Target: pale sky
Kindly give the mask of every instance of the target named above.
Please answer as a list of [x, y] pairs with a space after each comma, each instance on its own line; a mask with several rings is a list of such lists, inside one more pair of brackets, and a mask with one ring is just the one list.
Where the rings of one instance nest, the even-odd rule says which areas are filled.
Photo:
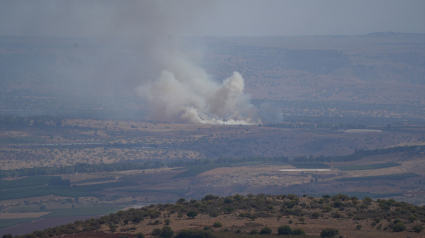
[[[382, 32], [425, 33], [425, 0], [261, 0], [247, 0], [185, 1], [171, 1], [175, 5], [182, 5], [165, 17], [165, 22], [173, 19], [172, 27], [167, 29], [174, 29], [178, 24], [182, 35], [203, 36], [271, 36], [312, 35], [349, 35], [366, 34], [372, 32]], [[83, 37], [110, 32], [109, 25], [116, 20], [117, 14], [122, 14], [127, 5], [132, 6], [139, 2], [121, 1], [52, 1], [0, 0], [0, 36], [13, 35], [72, 36]], [[143, 24], [162, 25], [154, 21], [162, 21], [162, 18], [145, 18], [137, 16], [124, 21], [139, 20], [148, 21]], [[158, 13], [167, 1], [160, 6], [156, 6]], [[116, 12], [117, 7], [122, 10]]]

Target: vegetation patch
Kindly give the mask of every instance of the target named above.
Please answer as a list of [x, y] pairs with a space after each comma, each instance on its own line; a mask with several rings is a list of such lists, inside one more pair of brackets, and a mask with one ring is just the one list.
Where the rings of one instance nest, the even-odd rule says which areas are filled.
[[18, 199], [23, 198], [37, 197], [51, 195], [61, 196], [68, 197], [87, 197], [91, 196], [94, 197], [98, 197], [102, 195], [90, 192], [83, 191], [75, 187], [55, 186], [46, 186], [35, 187], [23, 188], [9, 189], [0, 193], [0, 200]]
[[[398, 196], [402, 196], [404, 194], [400, 193], [379, 193], [361, 192], [346, 192], [348, 193], [343, 193], [346, 195], [352, 197], [352, 196], [362, 199], [366, 197], [373, 198], [385, 198]], [[325, 194], [309, 194], [310, 196], [317, 197], [321, 197]], [[327, 195], [333, 196], [339, 194], [337, 193], [331, 193]]]
[[364, 165], [360, 165], [342, 166], [336, 168], [344, 171], [361, 170], [366, 170], [379, 169], [393, 167], [399, 166], [402, 164], [391, 162], [389, 163], [371, 164]]
[[15, 180], [1, 180], [0, 183], [0, 190], [7, 189], [38, 186], [47, 185], [52, 179], [56, 178], [57, 179], [61, 177], [57, 176], [30, 176], [21, 179]]
[[188, 194], [189, 190], [180, 188], [182, 189], [163, 189], [159, 190], [151, 189], [117, 189], [116, 191], [126, 192], [133, 193], [139, 193], [141, 194], [154, 192], [161, 193], [168, 193], [175, 194], [181, 197], [184, 197], [187, 192]]
[[183, 178], [196, 176], [207, 171], [217, 168], [222, 167], [227, 167], [227, 166], [220, 164], [208, 164], [206, 165], [201, 165], [189, 167], [186, 170], [179, 174], [173, 177], [174, 178]]
[[370, 176], [356, 177], [344, 178], [340, 179], [336, 179], [336, 181], [361, 181], [380, 180], [402, 180], [414, 177], [416, 177], [420, 176], [414, 173], [402, 173], [400, 174], [394, 174], [375, 176]]
[[24, 223], [30, 222], [41, 218], [18, 218], [16, 219], [0, 219], [0, 229], [1, 229], [13, 226]]
[[116, 212], [121, 209], [125, 207], [123, 206], [105, 206], [101, 207], [83, 207], [79, 208], [63, 209], [57, 209], [53, 210], [48, 214], [47, 214], [41, 217], [43, 218], [54, 217], [61, 217], [82, 216], [87, 216], [104, 215]]

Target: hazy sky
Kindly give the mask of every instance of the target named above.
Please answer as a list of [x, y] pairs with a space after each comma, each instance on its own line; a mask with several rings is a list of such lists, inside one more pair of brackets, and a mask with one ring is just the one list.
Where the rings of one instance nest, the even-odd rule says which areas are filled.
[[[181, 9], [177, 9], [177, 16], [189, 11], [198, 11], [197, 14], [190, 13], [191, 20], [181, 23], [189, 25], [180, 33], [184, 35], [217, 36], [265, 36], [288, 35], [344, 35], [365, 34], [371, 32], [384, 32], [388, 31], [410, 33], [425, 33], [425, 0], [289, 0], [217, 0], [199, 4], [202, 1], [191, 1], [203, 6], [192, 7], [188, 4]], [[110, 16], [116, 14], [114, 7], [118, 4], [130, 4], [126, 1], [38, 1], [0, 0], [0, 35], [36, 35], [65, 36], [74, 35], [78, 37], [91, 36], [104, 32], [111, 20]], [[76, 31], [78, 27], [86, 30]]]

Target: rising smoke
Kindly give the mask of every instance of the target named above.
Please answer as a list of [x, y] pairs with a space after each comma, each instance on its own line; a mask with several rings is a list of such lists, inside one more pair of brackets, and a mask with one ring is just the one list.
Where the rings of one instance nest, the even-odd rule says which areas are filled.
[[[208, 124], [248, 125], [280, 120], [280, 114], [266, 105], [259, 108], [250, 103], [250, 95], [244, 92], [244, 79], [237, 71], [221, 82], [214, 80], [199, 65], [199, 51], [186, 49], [181, 42], [181, 36], [191, 35], [191, 30], [196, 29], [196, 19], [206, 14], [214, 14], [214, 4], [209, 1], [186, 0], [182, 1], [169, 1], [153, 0], [146, 1], [6, 1], [1, 5], [9, 11], [1, 11], [2, 15], [9, 14], [6, 18], [17, 19], [4, 27], [5, 31], [17, 35], [57, 36], [62, 37], [89, 37], [97, 39], [110, 51], [120, 51], [123, 47], [131, 49], [125, 55], [126, 64], [114, 54], [105, 55], [101, 65], [96, 67], [89, 67], [84, 62], [79, 69], [72, 68], [76, 78], [99, 85], [99, 79], [106, 81], [101, 85], [109, 85], [113, 81], [118, 81], [137, 93], [142, 103], [146, 103], [148, 110], [147, 119], [159, 121]], [[108, 86], [96, 86], [99, 90]], [[10, 15], [20, 12], [17, 17]]]

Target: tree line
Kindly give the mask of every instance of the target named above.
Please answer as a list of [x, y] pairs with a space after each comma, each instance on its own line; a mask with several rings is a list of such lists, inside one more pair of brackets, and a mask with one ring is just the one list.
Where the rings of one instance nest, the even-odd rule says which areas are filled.
[[37, 116], [22, 117], [18, 116], [0, 116], [0, 126], [19, 126], [17, 127], [24, 126], [44, 127], [47, 126], [61, 126], [62, 124], [62, 118], [58, 118], [50, 115], [39, 115]]

